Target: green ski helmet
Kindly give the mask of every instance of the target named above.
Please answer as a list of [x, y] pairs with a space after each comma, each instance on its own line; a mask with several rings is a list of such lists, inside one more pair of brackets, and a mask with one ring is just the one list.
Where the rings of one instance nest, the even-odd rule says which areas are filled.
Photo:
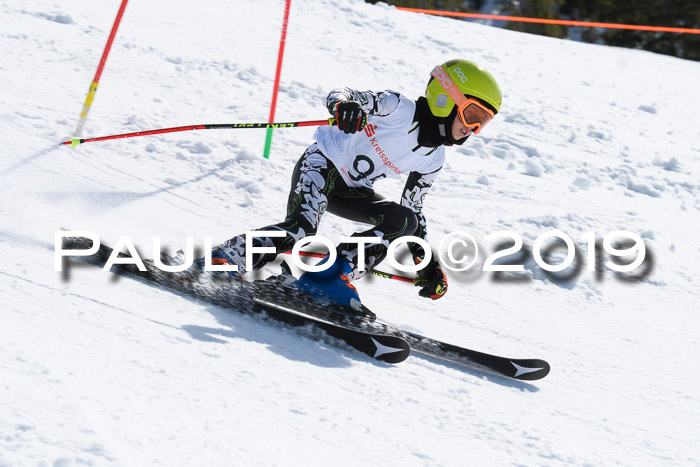
[[[488, 104], [496, 113], [500, 111], [502, 100], [502, 94], [499, 86], [495, 79], [488, 71], [472, 61], [458, 59], [445, 62], [440, 66], [447, 74], [451, 80], [463, 94], [475, 97]], [[449, 116], [455, 107], [455, 102], [448, 95], [438, 80], [431, 76], [426, 89], [426, 98], [433, 116], [445, 118]]]

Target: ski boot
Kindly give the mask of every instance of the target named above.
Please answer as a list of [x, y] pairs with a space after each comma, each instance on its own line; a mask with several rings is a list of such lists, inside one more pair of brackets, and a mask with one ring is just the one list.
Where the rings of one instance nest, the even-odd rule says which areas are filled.
[[[306, 272], [294, 283], [294, 287], [314, 297], [319, 303], [330, 306], [333, 310], [350, 316], [354, 318], [358, 317], [372, 321], [376, 318], [375, 314], [362, 305], [357, 289], [352, 285], [348, 276], [352, 269], [351, 265], [339, 256], [328, 269], [318, 272]], [[328, 256], [318, 264], [328, 262]]]
[[[225, 275], [233, 279], [238, 282], [243, 283], [243, 275], [245, 272], [244, 265], [244, 261], [236, 252], [231, 249], [227, 250], [223, 249], [212, 250], [212, 259], [211, 264], [216, 266], [229, 265], [238, 265], [238, 271], [214, 271], [218, 277]], [[209, 272], [204, 270], [205, 262], [205, 258], [194, 259], [193, 268], [200, 273]]]

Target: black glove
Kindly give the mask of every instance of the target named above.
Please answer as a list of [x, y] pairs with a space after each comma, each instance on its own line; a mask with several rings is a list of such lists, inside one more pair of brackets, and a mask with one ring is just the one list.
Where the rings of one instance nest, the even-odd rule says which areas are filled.
[[363, 129], [367, 124], [367, 113], [358, 102], [352, 101], [342, 101], [336, 104], [334, 114], [337, 121], [337, 127], [346, 134], [353, 134]]
[[[414, 281], [414, 285], [421, 287], [418, 295], [435, 300], [440, 298], [447, 292], [447, 279], [445, 273], [437, 262], [438, 261], [431, 260], [429, 264], [424, 268], [417, 272], [417, 277]], [[415, 258], [416, 263], [419, 263], [423, 260], [420, 258]]]

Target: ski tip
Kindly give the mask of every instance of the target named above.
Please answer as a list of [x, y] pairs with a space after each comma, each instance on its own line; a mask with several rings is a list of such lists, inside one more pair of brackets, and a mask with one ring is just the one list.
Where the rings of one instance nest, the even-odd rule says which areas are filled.
[[511, 360], [510, 362], [514, 370], [513, 378], [520, 380], [524, 380], [529, 381], [542, 379], [548, 375], [550, 371], [550, 366], [545, 360]]
[[368, 352], [374, 359], [388, 363], [395, 364], [399, 363], [407, 359], [411, 350], [409, 344], [401, 338], [396, 336], [382, 335], [376, 335], [372, 336], [369, 336], [374, 346], [374, 352]]

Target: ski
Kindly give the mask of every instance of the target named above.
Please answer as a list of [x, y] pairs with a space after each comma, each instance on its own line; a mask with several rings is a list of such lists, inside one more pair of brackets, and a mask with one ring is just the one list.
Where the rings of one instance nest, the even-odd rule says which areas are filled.
[[529, 381], [543, 379], [550, 371], [550, 366], [546, 361], [539, 359], [515, 359], [481, 352], [443, 342], [414, 333], [397, 329], [381, 323], [376, 323], [386, 332], [400, 337], [407, 341], [413, 351], [451, 362], [483, 370], [510, 378]]
[[[410, 354], [409, 344], [401, 337], [347, 326], [298, 312], [291, 308], [268, 301], [263, 297], [256, 297], [256, 287], [247, 288], [236, 281], [220, 274], [212, 274], [206, 275], [189, 271], [177, 273], [167, 273], [155, 267], [151, 260], [144, 260], [145, 271], [141, 271], [133, 264], [115, 264], [113, 268], [117, 274], [143, 280], [198, 299], [246, 314], [255, 314], [292, 327], [304, 327], [322, 331], [331, 338], [338, 340], [378, 361], [394, 364], [404, 361]], [[97, 252], [90, 256], [79, 258], [102, 268], [113, 253], [113, 248], [101, 244]], [[87, 250], [92, 246], [92, 240], [82, 237], [66, 237], [63, 243], [64, 249]], [[160, 260], [166, 264], [173, 264], [173, 258], [163, 254]], [[206, 276], [219, 279], [211, 281], [203, 280]], [[314, 333], [315, 339], [320, 337], [318, 333]]]
[[[291, 327], [308, 327], [324, 331], [326, 335], [339, 340], [374, 359], [389, 363], [398, 363], [406, 359], [412, 351], [438, 359], [518, 380], [531, 381], [544, 378], [550, 371], [550, 365], [542, 359], [517, 359], [481, 352], [420, 335], [377, 320], [374, 314], [362, 304], [356, 311], [331, 304], [320, 303], [310, 296], [288, 285], [294, 281], [293, 277], [286, 274], [260, 281], [246, 282], [244, 286], [219, 274], [166, 273], [154, 267], [152, 261], [144, 260], [147, 270], [143, 272], [133, 265], [113, 265], [116, 273], [140, 279], [163, 286], [177, 293], [182, 293], [230, 309], [244, 313], [261, 315]], [[102, 267], [114, 250], [110, 247], [101, 244], [96, 254], [81, 259]], [[92, 246], [91, 240], [83, 237], [69, 237], [64, 239], [64, 248], [87, 250]], [[173, 264], [173, 258], [163, 254], [160, 259], [166, 264]], [[212, 280], [201, 283], [201, 276], [210, 276]]]
[[413, 352], [507, 377], [520, 380], [536, 380], [546, 377], [550, 370], [550, 366], [546, 361], [539, 359], [515, 359], [481, 352], [443, 342], [411, 332], [405, 331], [393, 325], [376, 320], [375, 314], [363, 305], [353, 314], [346, 311], [336, 311], [331, 304], [320, 304], [310, 296], [286, 285], [294, 281], [283, 262], [283, 274], [264, 281], [257, 281], [250, 284], [255, 290], [255, 295], [264, 298], [269, 302], [282, 306], [292, 302], [296, 310], [305, 314], [337, 323], [339, 322], [348, 327], [369, 332], [400, 337], [408, 343]]
[[550, 366], [546, 361], [539, 359], [516, 359], [482, 352], [444, 342], [401, 329], [393, 325], [376, 320], [375, 314], [361, 304], [361, 315], [335, 311], [330, 304], [320, 304], [308, 295], [284, 284], [293, 282], [287, 271], [281, 275], [265, 281], [257, 281], [250, 284], [255, 290], [256, 296], [263, 297], [269, 302], [282, 306], [288, 303], [293, 303], [296, 310], [305, 314], [369, 332], [400, 337], [408, 343], [413, 352], [503, 376], [519, 380], [531, 381], [544, 378], [550, 372]]
[[254, 297], [254, 310], [265, 314], [271, 318], [291, 326], [311, 326], [321, 329], [329, 336], [342, 341], [357, 350], [379, 361], [395, 364], [404, 361], [410, 354], [410, 346], [404, 339], [398, 336], [379, 333], [344, 326], [299, 313], [290, 308], [286, 308]]

